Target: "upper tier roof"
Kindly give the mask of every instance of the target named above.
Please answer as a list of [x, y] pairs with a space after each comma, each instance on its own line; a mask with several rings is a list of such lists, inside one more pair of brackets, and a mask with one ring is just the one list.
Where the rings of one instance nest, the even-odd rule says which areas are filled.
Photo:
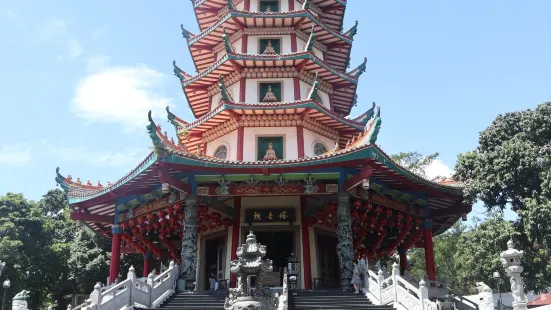
[[[188, 152], [195, 153], [197, 149], [197, 144], [203, 141], [210, 141], [237, 129], [237, 124], [244, 124], [247, 120], [254, 121], [264, 117], [267, 122], [278, 116], [282, 119], [282, 127], [288, 126], [285, 120], [293, 120], [296, 126], [299, 122], [307, 129], [334, 140], [340, 137], [341, 147], [345, 147], [346, 141], [351, 140], [353, 136], [362, 132], [368, 120], [365, 113], [360, 117], [354, 120], [345, 118], [332, 112], [314, 100], [307, 98], [290, 102], [266, 103], [240, 103], [229, 101], [222, 101], [219, 106], [207, 114], [191, 123], [185, 122], [180, 119], [172, 121], [177, 130], [179, 141], [185, 145]], [[174, 115], [169, 111], [169, 119]]]
[[[309, 0], [310, 9], [320, 15], [320, 19], [335, 31], [341, 31], [346, 5], [346, 1], [338, 0]], [[199, 26], [199, 30], [203, 31], [211, 26], [219, 19], [222, 14], [228, 10], [228, 0], [198, 0], [193, 1], [195, 13]], [[234, 7], [245, 0], [233, 0], [232, 2]], [[289, 7], [290, 11], [302, 9], [300, 7]], [[303, 5], [304, 0], [296, 0]], [[250, 10], [245, 7], [245, 11]]]
[[353, 37], [356, 32], [356, 24], [352, 30], [343, 34], [333, 29], [319, 20], [317, 16], [309, 10], [302, 10], [290, 12], [248, 12], [236, 10], [231, 10], [226, 13], [215, 23], [201, 33], [194, 35], [183, 29], [183, 34], [187, 39], [193, 60], [198, 71], [203, 70], [210, 65], [215, 57], [215, 52], [221, 50], [221, 42], [224, 29], [232, 37], [231, 44], [244, 34], [267, 32], [278, 34], [296, 32], [297, 36], [306, 41], [313, 28], [316, 37], [316, 41], [324, 51], [327, 51], [326, 58], [327, 63], [339, 71], [344, 72], [348, 65]]
[[299, 73], [305, 71], [312, 74], [317, 73], [322, 82], [330, 84], [333, 89], [333, 108], [335, 112], [347, 116], [355, 102], [356, 90], [359, 76], [365, 71], [366, 59], [360, 66], [348, 73], [340, 73], [327, 65], [310, 51], [302, 51], [295, 53], [276, 55], [254, 55], [229, 52], [210, 67], [197, 75], [191, 76], [184, 73], [176, 66], [176, 74], [180, 78], [186, 97], [195, 117], [200, 117], [209, 112], [211, 105], [211, 96], [209, 92], [209, 87], [217, 83], [219, 76], [224, 76], [232, 74], [241, 74], [245, 68], [252, 68], [295, 67]]

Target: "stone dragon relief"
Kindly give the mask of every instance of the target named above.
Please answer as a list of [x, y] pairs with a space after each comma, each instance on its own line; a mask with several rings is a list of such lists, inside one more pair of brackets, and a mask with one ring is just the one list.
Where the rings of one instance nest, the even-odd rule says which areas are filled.
[[[236, 253], [238, 258], [230, 262], [230, 272], [237, 276], [237, 287], [230, 289], [229, 297], [226, 298], [224, 308], [226, 310], [277, 310], [279, 301], [278, 296], [271, 293], [268, 288], [262, 287], [262, 275], [273, 270], [272, 261], [263, 259], [266, 254], [266, 246], [257, 243], [256, 237], [251, 231], [246, 239], [246, 243], [237, 249]], [[256, 277], [255, 288], [250, 287], [251, 277]]]
[[190, 287], [190, 283], [196, 282], [197, 251], [197, 197], [191, 194], [186, 201], [186, 206], [184, 212], [184, 230], [182, 240], [182, 248], [181, 252], [182, 264], [181, 271], [182, 279], [186, 281], [186, 287]]
[[338, 220], [337, 233], [338, 240], [337, 249], [336, 249], [340, 264], [340, 270], [341, 288], [346, 289], [349, 287], [353, 272], [353, 260], [354, 256], [353, 243], [353, 235], [351, 227], [350, 204], [350, 193], [341, 193], [338, 197], [337, 220]]

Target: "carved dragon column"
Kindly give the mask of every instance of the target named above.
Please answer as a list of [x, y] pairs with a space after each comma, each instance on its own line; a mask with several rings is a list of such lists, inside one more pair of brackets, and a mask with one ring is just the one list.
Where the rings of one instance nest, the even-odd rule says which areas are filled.
[[338, 200], [337, 215], [338, 224], [337, 229], [338, 244], [336, 249], [340, 264], [340, 274], [341, 288], [344, 290], [349, 288], [353, 272], [353, 260], [354, 256], [353, 243], [353, 236], [351, 226], [350, 201], [350, 193], [342, 192], [337, 195]]
[[181, 257], [182, 259], [181, 278], [186, 281], [186, 290], [193, 290], [194, 288], [193, 284], [196, 280], [197, 256], [197, 196], [195, 195], [189, 195], [186, 200], [186, 204], [184, 212], [184, 229], [182, 243]]

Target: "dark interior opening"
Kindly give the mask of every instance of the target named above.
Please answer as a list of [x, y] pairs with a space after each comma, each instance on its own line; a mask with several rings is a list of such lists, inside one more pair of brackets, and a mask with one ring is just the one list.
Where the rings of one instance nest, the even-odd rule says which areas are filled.
[[213, 277], [218, 278], [218, 280], [222, 280], [218, 274], [219, 270], [218, 262], [219, 258], [219, 254], [218, 250], [220, 246], [224, 244], [223, 239], [213, 239], [205, 241], [205, 268], [204, 272], [206, 281], [205, 281], [203, 289], [207, 290], [211, 289], [209, 279]]
[[275, 231], [273, 232], [255, 232], [257, 242], [267, 247], [267, 253], [264, 259], [271, 259], [273, 262], [273, 272], [278, 271], [282, 282], [284, 269], [287, 265], [287, 260], [294, 251], [295, 247], [294, 240], [294, 231]]

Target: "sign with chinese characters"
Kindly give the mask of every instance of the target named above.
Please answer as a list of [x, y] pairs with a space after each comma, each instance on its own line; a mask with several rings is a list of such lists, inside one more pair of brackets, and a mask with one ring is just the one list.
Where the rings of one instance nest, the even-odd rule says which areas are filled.
[[266, 208], [264, 209], [249, 209], [245, 210], [245, 218], [246, 222], [250, 225], [253, 223], [265, 223], [288, 222], [291, 224], [296, 221], [296, 214], [294, 208]]

